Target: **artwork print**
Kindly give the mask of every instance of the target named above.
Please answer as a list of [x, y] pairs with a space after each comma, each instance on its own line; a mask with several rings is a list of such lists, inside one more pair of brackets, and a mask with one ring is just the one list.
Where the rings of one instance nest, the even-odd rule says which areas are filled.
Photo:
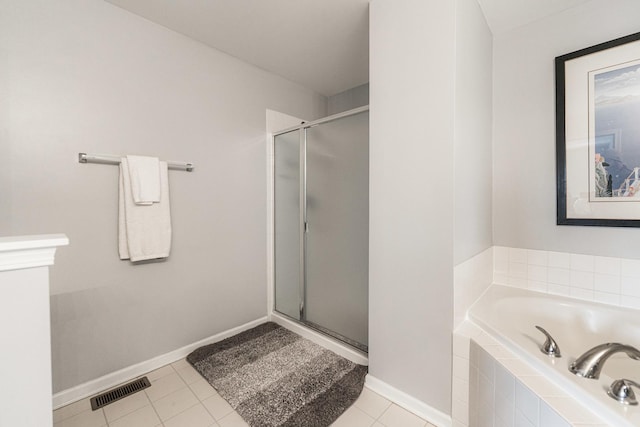
[[640, 227], [640, 32], [578, 50], [555, 58], [556, 89], [556, 182], [557, 224], [576, 226]]
[[589, 101], [590, 106], [589, 155], [592, 162], [590, 177], [590, 202], [640, 202], [640, 60], [608, 67], [602, 70], [596, 70], [589, 73], [590, 88]]

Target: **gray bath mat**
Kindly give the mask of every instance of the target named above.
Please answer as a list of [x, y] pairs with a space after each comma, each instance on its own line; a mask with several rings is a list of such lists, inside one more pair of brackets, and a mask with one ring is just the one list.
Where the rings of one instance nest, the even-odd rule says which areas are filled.
[[334, 421], [355, 401], [362, 391], [367, 368], [349, 361], [274, 323], [269, 322], [219, 342], [199, 348], [186, 358], [194, 367], [242, 417], [252, 427], [284, 426], [289, 427], [327, 427]]

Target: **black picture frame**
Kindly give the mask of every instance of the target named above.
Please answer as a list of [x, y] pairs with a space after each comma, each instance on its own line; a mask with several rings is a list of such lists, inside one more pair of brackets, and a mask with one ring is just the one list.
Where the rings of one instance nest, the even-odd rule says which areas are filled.
[[[601, 64], [606, 64], [613, 57], [619, 56], [611, 66], [621, 66], [627, 63], [631, 64], [636, 60], [640, 63], [640, 32], [572, 52], [555, 58], [556, 124], [557, 225], [621, 227], [640, 227], [640, 199], [632, 202], [617, 196], [607, 199], [599, 197], [593, 198], [594, 194], [590, 189], [589, 172], [586, 180], [573, 178], [585, 172], [576, 174], [571, 168], [576, 164], [574, 160], [578, 157], [585, 162], [584, 169], [591, 170], [590, 161], [598, 156], [590, 155], [593, 144], [595, 150], [595, 133], [588, 135], [587, 148], [582, 148], [585, 144], [584, 139], [578, 142], [573, 138], [567, 141], [567, 129], [574, 127], [578, 121], [577, 128], [584, 128], [584, 115], [587, 116], [587, 132], [593, 125], [589, 124], [590, 104], [584, 105], [580, 102], [576, 103], [576, 99], [582, 100], [585, 94], [576, 95], [576, 86], [579, 90], [589, 91], [588, 85], [589, 79], [583, 72], [575, 72], [575, 68], [589, 68], [584, 65], [577, 67], [573, 65], [577, 60], [581, 63], [597, 63], [597, 71], [608, 69]], [[568, 146], [571, 151], [571, 161], [568, 168], [567, 162], [568, 158], [567, 154]], [[573, 190], [584, 185], [586, 192]], [[581, 147], [574, 151], [570, 144]], [[594, 96], [586, 93], [587, 100]], [[567, 66], [571, 66], [571, 71], [567, 72]], [[611, 178], [609, 177], [609, 188], [611, 188]], [[575, 120], [576, 113], [580, 120]], [[571, 192], [567, 187], [571, 184]]]

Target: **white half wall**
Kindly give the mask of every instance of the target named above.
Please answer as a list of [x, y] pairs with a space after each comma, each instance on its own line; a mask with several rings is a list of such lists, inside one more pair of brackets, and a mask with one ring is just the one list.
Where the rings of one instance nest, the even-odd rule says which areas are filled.
[[494, 40], [494, 173], [493, 180], [494, 244], [498, 246], [555, 251], [626, 258], [640, 258], [640, 246], [636, 243], [640, 235], [640, 229], [603, 227], [556, 226], [555, 103], [554, 57], [558, 56], [639, 31], [640, 2], [632, 0], [593, 0], [553, 16], [496, 36]]
[[[326, 114], [326, 97], [245, 63], [100, 0], [33, 0], [0, 2], [0, 191], [0, 235], [65, 232], [72, 243], [60, 255], [51, 271], [51, 302], [53, 381], [54, 392], [68, 389], [267, 315], [265, 109], [269, 109], [313, 120]], [[173, 236], [171, 257], [164, 262], [135, 265], [118, 259], [116, 239], [118, 170], [117, 166], [77, 163], [77, 152], [154, 155], [163, 159], [195, 162], [195, 172], [170, 171]]]

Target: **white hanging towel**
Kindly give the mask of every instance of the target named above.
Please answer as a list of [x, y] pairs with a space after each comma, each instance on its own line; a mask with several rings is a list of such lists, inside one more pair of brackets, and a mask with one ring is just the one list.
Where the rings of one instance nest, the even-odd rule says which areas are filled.
[[171, 244], [171, 230], [170, 207], [167, 162], [159, 162], [159, 168], [161, 197], [159, 202], [146, 205], [139, 205], [134, 202], [127, 158], [121, 158], [119, 181], [119, 251], [120, 259], [129, 259], [133, 262], [154, 259], [165, 258], [169, 256]]
[[157, 203], [161, 201], [161, 184], [159, 158], [153, 157], [127, 155], [128, 168], [131, 185], [131, 192], [135, 204], [142, 205], [149, 205], [153, 203]]

